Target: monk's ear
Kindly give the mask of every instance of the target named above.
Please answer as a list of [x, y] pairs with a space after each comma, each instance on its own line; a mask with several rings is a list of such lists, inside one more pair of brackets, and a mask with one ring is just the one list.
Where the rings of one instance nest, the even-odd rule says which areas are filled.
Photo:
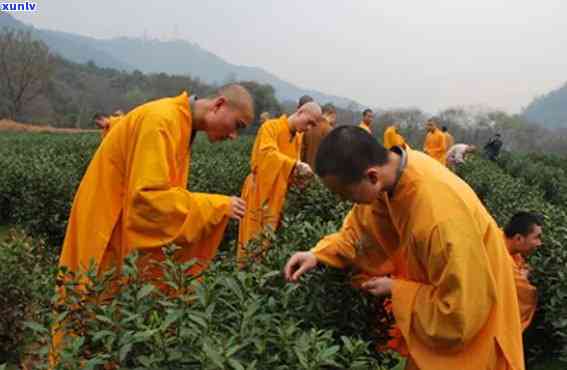
[[226, 105], [228, 101], [226, 97], [222, 96], [218, 97], [217, 97], [214, 102], [213, 108], [215, 111], [219, 109], [224, 105]]
[[365, 172], [365, 173], [364, 177], [368, 179], [372, 185], [376, 185], [379, 181], [379, 172], [377, 168], [375, 167], [369, 167]]

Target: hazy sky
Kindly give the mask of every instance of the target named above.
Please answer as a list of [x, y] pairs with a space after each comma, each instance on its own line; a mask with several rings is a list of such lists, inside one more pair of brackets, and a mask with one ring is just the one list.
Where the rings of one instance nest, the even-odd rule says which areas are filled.
[[70, 32], [101, 38], [125, 36], [165, 38], [177, 37], [192, 41], [235, 64], [260, 66], [297, 85], [352, 98], [363, 104], [382, 108], [416, 106], [432, 112], [454, 105], [487, 105], [516, 113], [534, 97], [558, 87], [567, 81], [567, 2], [563, 0], [325, 0], [242, 0], [200, 0], [139, 1], [129, 0], [67, 1], [39, 0], [37, 13], [16, 16], [38, 27]]

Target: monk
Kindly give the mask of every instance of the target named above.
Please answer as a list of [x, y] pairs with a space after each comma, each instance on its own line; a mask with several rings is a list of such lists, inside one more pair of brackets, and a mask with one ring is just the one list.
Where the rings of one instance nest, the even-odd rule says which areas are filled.
[[323, 118], [320, 123], [309, 131], [303, 134], [301, 160], [306, 163], [312, 168], [314, 168], [316, 154], [321, 141], [335, 126], [337, 117], [336, 108], [331, 104], [327, 104], [323, 106], [322, 111]]
[[[521, 327], [511, 259], [497, 225], [471, 188], [453, 173], [444, 170], [431, 158], [417, 151], [395, 147], [390, 152], [359, 129], [345, 126], [336, 128], [322, 141], [316, 160], [316, 172], [328, 188], [342, 197], [357, 203], [346, 218], [340, 231], [324, 238], [311, 251], [294, 253], [283, 270], [288, 281], [294, 282], [321, 263], [338, 268], [346, 268], [356, 261], [372, 259], [376, 276], [362, 284], [362, 288], [376, 296], [391, 295], [393, 313], [406, 345], [409, 357], [405, 369], [436, 370], [476, 370], [480, 369], [503, 370], [524, 370]], [[385, 272], [392, 272], [393, 277], [380, 276]], [[394, 266], [385, 266], [390, 261]]]
[[441, 130], [445, 136], [445, 145], [447, 149], [447, 150], [453, 146], [454, 144], [455, 146], [455, 140], [453, 136], [448, 130], [447, 126], [442, 126]]
[[[185, 92], [175, 97], [161, 99], [141, 105], [122, 118], [120, 123], [102, 143], [94, 155], [75, 195], [59, 263], [74, 272], [84, 271], [93, 262], [99, 274], [113, 268], [119, 273], [124, 258], [132, 251], [141, 251], [140, 266], [141, 271], [151, 260], [163, 258], [161, 247], [173, 243], [181, 247], [177, 256], [180, 263], [196, 258], [199, 262], [189, 273], [195, 274], [203, 270], [215, 255], [229, 218], [240, 219], [244, 216], [245, 205], [242, 199], [230, 196], [189, 192], [187, 188], [191, 158], [191, 146], [197, 132], [204, 132], [211, 142], [237, 138], [237, 130], [247, 127], [254, 118], [253, 100], [249, 92], [239, 85], [227, 85], [208, 97], [200, 99]], [[153, 271], [154, 277], [159, 279], [159, 272]]]
[[424, 152], [436, 160], [440, 163], [444, 165], [446, 164], [446, 157], [447, 149], [445, 139], [445, 135], [437, 127], [436, 120], [432, 118], [427, 121], [425, 125], [427, 132], [424, 145]]
[[371, 129], [374, 118], [374, 114], [372, 110], [370, 109], [365, 109], [362, 114], [362, 120], [359, 124], [358, 126], [366, 131], [370, 134], [372, 134], [372, 133]]
[[400, 124], [396, 122], [391, 125], [387, 127], [384, 133], [384, 147], [388, 150], [395, 146], [399, 146], [405, 148], [406, 144], [405, 140], [402, 135], [399, 134], [398, 131], [400, 127]]
[[308, 102], [300, 107], [297, 111], [288, 117], [284, 115], [279, 118], [268, 121], [260, 127], [251, 153], [251, 174], [246, 178], [242, 190], [242, 197], [245, 201], [247, 211], [240, 223], [237, 253], [239, 264], [243, 265], [249, 257], [248, 242], [257, 237], [268, 225], [275, 231], [281, 218], [281, 213], [289, 185], [304, 186], [306, 181], [314, 174], [309, 165], [300, 160], [301, 144], [303, 133], [317, 127], [322, 118], [322, 110], [316, 102]]
[[514, 269], [522, 329], [524, 330], [531, 324], [537, 305], [537, 288], [529, 283], [530, 267], [524, 259], [542, 245], [542, 222], [540, 216], [529, 212], [519, 212], [513, 216], [507, 225], [504, 229], [504, 234], [506, 243], [508, 250], [514, 261]]
[[93, 117], [93, 121], [97, 127], [101, 129], [101, 138], [105, 138], [113, 127], [117, 126], [116, 125], [125, 114], [120, 110], [116, 110], [112, 115], [108, 116], [101, 113], [96, 113]]

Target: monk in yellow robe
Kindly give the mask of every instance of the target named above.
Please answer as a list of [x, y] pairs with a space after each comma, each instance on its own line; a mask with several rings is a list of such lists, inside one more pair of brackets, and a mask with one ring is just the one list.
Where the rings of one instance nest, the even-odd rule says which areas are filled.
[[532, 253], [542, 245], [542, 222], [539, 215], [527, 212], [519, 212], [513, 216], [505, 228], [504, 231], [505, 240], [509, 251], [514, 261], [514, 271], [520, 312], [521, 324], [524, 331], [530, 324], [536, 311], [537, 301], [537, 289], [529, 281], [530, 268], [524, 258]]
[[400, 127], [400, 123], [395, 123], [388, 127], [387, 127], [384, 133], [384, 147], [388, 150], [395, 146], [400, 146], [398, 147], [406, 148], [406, 144], [405, 140], [402, 135], [399, 134], [398, 131]]
[[437, 127], [436, 121], [433, 118], [427, 121], [425, 126], [428, 132], [425, 139], [424, 148], [424, 152], [436, 160], [440, 163], [444, 165], [446, 164], [446, 155], [448, 148], [446, 147], [445, 136]]
[[336, 125], [336, 108], [331, 104], [326, 104], [322, 109], [323, 118], [318, 125], [307, 132], [303, 133], [301, 160], [306, 163], [312, 168], [314, 168], [316, 154], [321, 141]]
[[297, 111], [288, 117], [284, 115], [277, 119], [270, 120], [263, 124], [258, 131], [251, 155], [251, 174], [246, 178], [242, 190], [242, 197], [246, 203], [246, 213], [240, 223], [237, 250], [237, 256], [240, 264], [244, 264], [249, 257], [247, 247], [248, 242], [256, 237], [269, 225], [273, 230], [277, 229], [289, 184], [304, 185], [302, 181], [311, 177], [313, 173], [309, 165], [300, 160], [301, 144], [303, 133], [317, 127], [322, 118], [321, 108], [314, 102], [308, 102], [300, 107]]
[[442, 126], [441, 130], [445, 136], [445, 145], [447, 149], [447, 151], [452, 147], [455, 145], [455, 140], [453, 136], [448, 130], [447, 126]]
[[358, 126], [366, 131], [370, 134], [372, 134], [372, 133], [371, 129], [374, 118], [374, 114], [372, 110], [370, 109], [365, 109], [363, 112], [362, 120], [359, 124]]
[[391, 295], [393, 313], [406, 345], [409, 358], [405, 369], [436, 370], [524, 370], [524, 364], [521, 330], [512, 263], [499, 228], [470, 187], [454, 174], [441, 168], [433, 159], [417, 151], [395, 148], [389, 151], [359, 129], [351, 127], [337, 127], [322, 142], [316, 159], [316, 172], [330, 189], [342, 197], [356, 203], [340, 231], [323, 239], [311, 251], [295, 253], [285, 266], [284, 272], [287, 280], [294, 282], [321, 263], [338, 268], [345, 268], [371, 254], [377, 276], [390, 269], [383, 266], [390, 261], [393, 265], [394, 277], [374, 277], [362, 284], [362, 288], [377, 296]]
[[174, 243], [183, 248], [178, 252], [179, 262], [196, 258], [199, 262], [190, 273], [202, 271], [214, 256], [229, 218], [239, 219], [244, 215], [245, 203], [238, 197], [190, 192], [187, 188], [191, 155], [190, 148], [197, 131], [205, 132], [211, 142], [236, 138], [238, 129], [246, 127], [253, 119], [253, 100], [248, 91], [239, 85], [228, 85], [206, 98], [200, 99], [185, 92], [178, 96], [149, 102], [129, 112], [102, 143], [95, 153], [75, 195], [60, 259], [60, 265], [76, 272], [88, 269], [90, 262], [94, 263], [99, 274], [113, 267], [119, 271], [124, 258], [132, 251], [141, 251], [140, 267], [144, 267], [150, 260], [163, 258], [161, 247]]

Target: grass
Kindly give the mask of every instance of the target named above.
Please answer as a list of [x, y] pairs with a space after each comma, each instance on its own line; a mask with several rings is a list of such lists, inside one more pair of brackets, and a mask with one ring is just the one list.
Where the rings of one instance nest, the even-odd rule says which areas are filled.
[[0, 225], [0, 241], [2, 241], [8, 236], [9, 232], [10, 231], [12, 227], [9, 225]]

